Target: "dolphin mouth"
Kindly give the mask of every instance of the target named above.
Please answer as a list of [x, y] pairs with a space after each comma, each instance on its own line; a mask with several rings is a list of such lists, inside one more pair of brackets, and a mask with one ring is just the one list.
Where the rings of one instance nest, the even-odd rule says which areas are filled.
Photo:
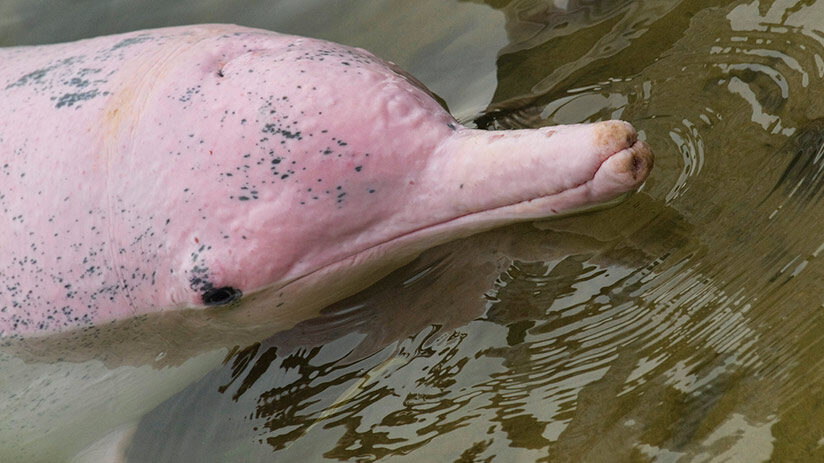
[[[654, 157], [650, 148], [646, 143], [633, 137], [627, 140], [628, 147], [623, 148], [604, 158], [589, 179], [566, 189], [545, 195], [471, 212], [412, 230], [382, 241], [312, 270], [285, 283], [277, 289], [282, 290], [297, 282], [347, 264], [368, 254], [385, 255], [384, 248], [396, 244], [406, 252], [398, 260], [409, 262], [426, 249], [510, 223], [564, 217], [600, 209], [619, 203], [640, 187], [646, 179], [654, 163]], [[585, 206], [559, 209], [564, 202], [578, 202]], [[464, 226], [468, 222], [476, 222], [476, 226]], [[419, 237], [423, 234], [431, 235], [427, 237]]]

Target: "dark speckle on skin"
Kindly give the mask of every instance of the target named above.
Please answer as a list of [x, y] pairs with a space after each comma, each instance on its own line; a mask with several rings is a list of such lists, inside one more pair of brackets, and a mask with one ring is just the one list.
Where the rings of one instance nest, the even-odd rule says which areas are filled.
[[190, 101], [194, 95], [199, 94], [201, 90], [201, 85], [196, 86], [187, 88], [184, 95], [180, 96], [178, 100], [185, 103]]
[[14, 87], [22, 87], [28, 85], [36, 85], [41, 86], [49, 84], [49, 79], [46, 79], [47, 74], [49, 74], [53, 71], [68, 68], [77, 63], [83, 62], [86, 56], [72, 56], [54, 62], [43, 68], [32, 71], [24, 75], [14, 82], [6, 86], [6, 91]]
[[53, 61], [45, 66], [25, 74], [5, 87], [6, 91], [18, 87], [27, 87], [27, 91], [47, 97], [54, 102], [57, 109], [72, 107], [76, 109], [80, 107], [80, 102], [90, 100], [99, 96], [106, 96], [111, 93], [103, 87], [108, 81], [108, 76], [102, 75], [102, 68], [83, 65], [92, 59], [84, 55], [77, 55]]
[[75, 77], [69, 81], [68, 80], [67, 85], [74, 86], [79, 88], [83, 88], [88, 86], [90, 81], [86, 80]]
[[[58, 98], [53, 97], [52, 100], [57, 99], [56, 108], [60, 108], [66, 106], [70, 107], [77, 103], [81, 101], [89, 100], [99, 95], [101, 93], [97, 90], [89, 90], [91, 91], [76, 93], [67, 93], [63, 95]], [[110, 92], [103, 92], [103, 95], [108, 95]]]
[[41, 81], [46, 74], [48, 72], [54, 68], [52, 67], [48, 67], [33, 71], [21, 77], [15, 82], [6, 86], [6, 90], [10, 89], [14, 87], [21, 87], [26, 85], [30, 83], [36, 83]]
[[153, 38], [150, 34], [146, 33], [131, 38], [125, 39], [119, 42], [112, 46], [111, 51], [114, 51], [122, 48], [141, 43], [148, 41], [153, 40]]
[[261, 131], [264, 133], [275, 135], [280, 135], [287, 139], [293, 139], [302, 140], [302, 135], [300, 131], [293, 132], [287, 129], [280, 127], [274, 123], [270, 123], [265, 125]]
[[215, 287], [209, 279], [209, 269], [204, 260], [203, 257], [204, 252], [210, 250], [211, 246], [201, 245], [198, 250], [191, 253], [192, 268], [189, 271], [189, 286], [193, 291], [201, 293], [213, 288]]

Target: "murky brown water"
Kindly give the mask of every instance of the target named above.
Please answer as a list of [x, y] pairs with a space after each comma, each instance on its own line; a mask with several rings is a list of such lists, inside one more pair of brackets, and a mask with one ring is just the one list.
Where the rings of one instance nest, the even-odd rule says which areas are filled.
[[145, 27], [198, 22], [231, 22], [320, 37], [367, 48], [404, 66], [438, 93], [461, 120], [483, 127], [529, 127], [613, 118], [630, 120], [657, 151], [656, 168], [641, 192], [615, 208], [551, 222], [513, 226], [436, 248], [363, 293], [329, 308], [323, 316], [234, 354], [224, 366], [160, 406], [142, 420], [129, 453], [131, 462], [330, 461], [447, 461], [458, 462], [611, 461], [699, 462], [824, 461], [824, 264], [819, 257], [824, 250], [824, 37], [824, 1], [528, 0], [341, 1], [211, 2], [84, 2], [14, 1], [0, 3], [0, 45], [59, 41]]

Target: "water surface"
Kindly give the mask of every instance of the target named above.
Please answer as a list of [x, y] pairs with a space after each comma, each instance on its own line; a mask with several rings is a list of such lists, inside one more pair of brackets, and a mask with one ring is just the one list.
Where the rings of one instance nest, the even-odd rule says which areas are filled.
[[389, 1], [159, 2], [13, 0], [0, 4], [0, 45], [56, 42], [147, 27], [204, 22], [229, 22], [324, 38], [369, 49], [402, 65], [439, 94], [462, 122], [482, 128], [519, 128], [620, 118], [632, 122], [656, 152], [656, 167], [641, 192], [614, 208], [553, 221], [513, 226], [435, 248], [365, 292], [328, 308], [322, 316], [253, 346], [240, 346], [221, 367], [145, 416], [128, 451], [131, 462], [318, 461], [443, 461], [466, 462], [599, 461], [699, 462], [746, 461], [824, 461], [824, 266], [819, 257], [824, 251], [824, 84], [824, 1], [555, 0]]

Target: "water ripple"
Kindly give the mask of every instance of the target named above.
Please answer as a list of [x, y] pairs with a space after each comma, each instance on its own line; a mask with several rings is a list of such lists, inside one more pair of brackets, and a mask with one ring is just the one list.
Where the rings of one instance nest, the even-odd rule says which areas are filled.
[[[433, 251], [365, 293], [324, 313], [325, 324], [306, 325], [239, 356], [210, 382], [224, 387], [194, 407], [182, 396], [177, 410], [217, 410], [211, 422], [227, 422], [214, 453], [296, 461], [601, 461], [606, 454], [616, 461], [756, 461], [786, 456], [787, 461], [814, 461], [821, 454], [824, 332], [824, 241], [819, 232], [824, 210], [824, 94], [818, 82], [824, 75], [824, 12], [821, 2], [673, 2], [569, 2], [568, 17], [546, 2], [516, 1], [504, 13], [512, 20], [512, 44], [499, 55], [499, 88], [489, 110], [473, 119], [480, 128], [517, 128], [618, 118], [630, 120], [656, 151], [656, 169], [641, 192], [614, 209], [482, 235]], [[180, 420], [175, 428], [202, 446], [204, 433]], [[551, 64], [554, 51], [562, 62]]]

